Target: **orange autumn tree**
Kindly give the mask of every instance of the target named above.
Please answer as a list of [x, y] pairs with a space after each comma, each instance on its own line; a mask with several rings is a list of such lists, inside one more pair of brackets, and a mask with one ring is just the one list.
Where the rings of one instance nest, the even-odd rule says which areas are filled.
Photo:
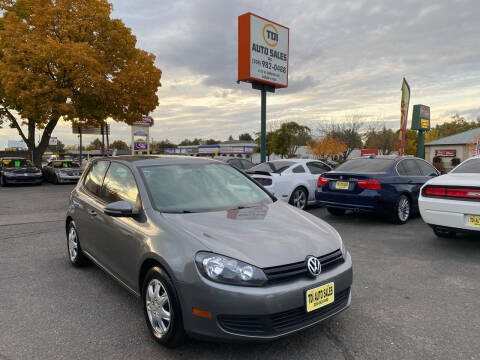
[[312, 143], [307, 145], [307, 150], [308, 152], [317, 156], [321, 158], [326, 158], [330, 156], [331, 157], [338, 154], [342, 154], [347, 150], [347, 145], [343, 142], [339, 140], [332, 136], [327, 136], [323, 138]]
[[[33, 155], [34, 162], [39, 165], [43, 154], [48, 145], [52, 132], [60, 120], [68, 121], [77, 125], [101, 126], [107, 118], [131, 124], [156, 108], [158, 104], [157, 90], [160, 85], [161, 71], [154, 66], [155, 56], [136, 47], [136, 38], [121, 20], [111, 18], [112, 5], [105, 0], [0, 0], [0, 126], [6, 125], [17, 130]], [[36, 144], [36, 132], [40, 132], [40, 142]]]

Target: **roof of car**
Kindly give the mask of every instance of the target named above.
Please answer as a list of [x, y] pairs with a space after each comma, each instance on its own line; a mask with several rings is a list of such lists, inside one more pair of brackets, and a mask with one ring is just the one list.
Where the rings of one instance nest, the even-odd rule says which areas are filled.
[[208, 158], [197, 157], [187, 156], [163, 155], [150, 155], [142, 156], [138, 155], [136, 156], [124, 156], [106, 157], [96, 158], [99, 160], [111, 160], [118, 161], [131, 164], [135, 166], [164, 165], [162, 164], [189, 164], [210, 163], [219, 163], [219, 161]]
[[26, 160], [26, 158], [22, 157], [14, 157], [8, 156], [10, 157], [4, 157], [0, 158], [2, 160]]
[[310, 159], [300, 159], [295, 158], [291, 159], [279, 159], [268, 161], [266, 161], [271, 163], [278, 162], [283, 162], [288, 161], [296, 163], [305, 163], [313, 161], [316, 161], [323, 162], [322, 160]]

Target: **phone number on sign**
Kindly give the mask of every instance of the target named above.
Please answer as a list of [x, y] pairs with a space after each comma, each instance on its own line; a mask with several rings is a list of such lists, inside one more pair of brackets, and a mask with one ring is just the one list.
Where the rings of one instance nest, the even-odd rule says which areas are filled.
[[275, 64], [272, 65], [272, 63], [267, 61], [261, 61], [261, 63], [262, 67], [267, 69], [277, 71], [282, 73], [286, 73], [286, 66], [283, 66]]

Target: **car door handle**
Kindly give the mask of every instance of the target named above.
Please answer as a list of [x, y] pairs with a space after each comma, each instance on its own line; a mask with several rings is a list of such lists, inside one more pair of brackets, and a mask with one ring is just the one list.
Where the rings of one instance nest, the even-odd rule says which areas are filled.
[[97, 212], [93, 210], [89, 210], [88, 213], [89, 215], [93, 216], [97, 216]]

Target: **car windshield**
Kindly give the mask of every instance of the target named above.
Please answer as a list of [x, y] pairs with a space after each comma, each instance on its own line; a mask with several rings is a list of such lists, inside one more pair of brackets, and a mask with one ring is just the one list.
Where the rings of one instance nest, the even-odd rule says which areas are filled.
[[295, 162], [291, 161], [275, 161], [273, 162], [266, 162], [252, 167], [247, 171], [249, 172], [253, 172], [260, 171], [272, 173], [281, 173], [291, 166], [295, 164]]
[[334, 171], [337, 172], [367, 173], [383, 173], [387, 171], [389, 167], [394, 163], [394, 159], [368, 158], [360, 158], [358, 159], [353, 159], [346, 162], [337, 167]]
[[451, 172], [454, 173], [471, 173], [480, 174], [480, 159], [472, 159], [467, 161], [466, 161], [461, 164], [455, 169]]
[[78, 168], [79, 166], [80, 165], [74, 162], [64, 161], [55, 161], [53, 162], [52, 162], [51, 166], [55, 168]]
[[30, 160], [24, 159], [3, 159], [2, 162], [3, 167], [8, 168], [31, 167], [33, 166]]
[[254, 206], [273, 202], [271, 197], [252, 181], [237, 170], [224, 164], [178, 164], [172, 165], [147, 166], [140, 168], [152, 202], [155, 208], [162, 212], [182, 213], [215, 211]]

